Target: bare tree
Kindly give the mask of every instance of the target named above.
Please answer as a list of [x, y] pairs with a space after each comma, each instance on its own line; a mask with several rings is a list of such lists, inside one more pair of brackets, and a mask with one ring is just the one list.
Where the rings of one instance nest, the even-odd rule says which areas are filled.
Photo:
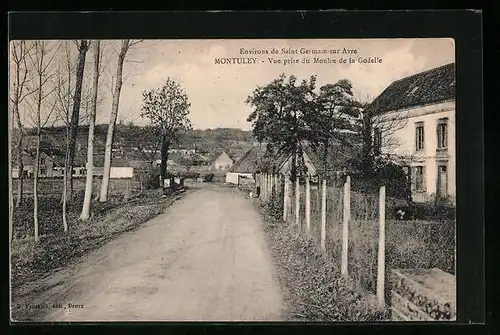
[[362, 115], [363, 124], [362, 137], [363, 146], [362, 163], [362, 170], [366, 173], [373, 170], [374, 158], [383, 153], [382, 150], [386, 152], [391, 152], [393, 148], [400, 146], [400, 141], [396, 133], [406, 126], [408, 118], [408, 111], [399, 111], [396, 113], [381, 113], [375, 108], [367, 103], [364, 103]]
[[78, 53], [79, 51], [76, 73], [75, 91], [74, 92], [71, 118], [70, 125], [70, 134], [68, 146], [68, 152], [67, 157], [68, 159], [65, 163], [66, 183], [64, 186], [67, 192], [69, 186], [70, 200], [73, 194], [73, 181], [72, 174], [74, 166], [75, 150], [77, 133], [80, 119], [80, 111], [82, 92], [82, 88], [84, 76], [85, 62], [86, 54], [89, 48], [89, 41], [85, 40], [81, 40], [78, 42]]
[[120, 94], [123, 82], [123, 66], [127, 53], [131, 47], [142, 41], [133, 41], [126, 39], [122, 40], [121, 47], [118, 57], [117, 63], [116, 76], [113, 91], [112, 109], [111, 112], [106, 141], [105, 154], [103, 178], [101, 184], [99, 202], [107, 202], [109, 181], [111, 166], [111, 159], [113, 142], [113, 138], [119, 107]]
[[11, 44], [11, 59], [13, 67], [11, 72], [12, 76], [13, 87], [11, 90], [11, 97], [10, 97], [12, 113], [18, 128], [17, 135], [16, 154], [16, 158], [18, 173], [18, 185], [17, 196], [15, 206], [16, 208], [20, 206], [23, 196], [23, 172], [24, 168], [22, 159], [24, 131], [19, 111], [19, 107], [26, 97], [33, 93], [35, 91], [28, 91], [26, 86], [29, 80], [28, 74], [30, 71], [30, 64], [27, 62], [32, 45], [28, 42], [24, 41], [13, 41]]
[[[67, 202], [69, 190], [68, 181], [71, 128], [72, 116], [73, 109], [72, 108], [73, 100], [76, 88], [72, 80], [78, 60], [78, 56], [71, 52], [73, 47], [78, 48], [79, 44], [71, 41], [65, 41], [61, 43], [64, 51], [59, 61], [56, 97], [58, 103], [56, 108], [59, 122], [65, 128], [65, 150], [63, 183], [64, 185], [61, 199], [63, 210], [63, 222], [64, 230], [67, 231]], [[93, 90], [92, 85], [86, 85], [85, 77], [82, 84], [81, 105], [86, 106], [91, 102]], [[90, 123], [90, 116], [87, 110], [80, 107], [78, 124]], [[100, 78], [106, 66], [102, 65], [103, 51], [105, 46], [101, 45], [99, 74]], [[98, 94], [97, 105], [100, 105], [104, 97], [102, 94]], [[99, 84], [99, 88], [103, 81], [101, 80]]]
[[[34, 171], [34, 188], [33, 192], [34, 204], [34, 231], [35, 241], [38, 241], [39, 237], [38, 206], [38, 182], [40, 166], [40, 151], [41, 133], [42, 129], [50, 119], [55, 107], [55, 102], [48, 111], [44, 107], [43, 102], [49, 95], [53, 93], [54, 89], [45, 93], [44, 88], [48, 82], [55, 74], [50, 72], [50, 66], [57, 52], [52, 51], [47, 42], [43, 41], [35, 41], [33, 55], [29, 54], [30, 59], [34, 70], [33, 88], [37, 93], [33, 96], [34, 104], [32, 118], [36, 127], [36, 149]], [[42, 114], [44, 109], [46, 114]]]
[[100, 50], [100, 40], [93, 41], [94, 47], [94, 66], [93, 89], [93, 93], [88, 135], [87, 156], [87, 169], [86, 184], [84, 202], [80, 219], [84, 221], [89, 219], [90, 213], [90, 204], [92, 195], [93, 173], [93, 155], [94, 133], [98, 94]]

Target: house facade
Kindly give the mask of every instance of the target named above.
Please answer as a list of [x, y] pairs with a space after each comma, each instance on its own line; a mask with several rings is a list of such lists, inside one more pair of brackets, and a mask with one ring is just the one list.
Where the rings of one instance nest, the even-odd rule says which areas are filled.
[[[110, 179], [134, 178], [134, 167], [130, 166], [130, 165], [127, 159], [120, 157], [114, 157], [111, 159], [110, 174]], [[94, 176], [102, 176], [104, 173], [104, 155], [94, 156]]]
[[[45, 178], [58, 177], [63, 175], [64, 168], [59, 165], [57, 161], [56, 157], [53, 157], [42, 151], [40, 153], [40, 157], [38, 175], [41, 178]], [[33, 178], [35, 169], [35, 154], [25, 151], [22, 156], [23, 164], [23, 178]], [[19, 178], [19, 173], [17, 165], [18, 164], [14, 164], [12, 171], [12, 178]]]
[[456, 192], [455, 184], [456, 174], [455, 118], [455, 71], [454, 62], [437, 68], [410, 76], [394, 82], [378, 97], [374, 101], [369, 108], [373, 116], [372, 120], [374, 128], [374, 150], [379, 154], [392, 158], [404, 167], [411, 181], [412, 200], [418, 202], [430, 201], [440, 197], [455, 202]]

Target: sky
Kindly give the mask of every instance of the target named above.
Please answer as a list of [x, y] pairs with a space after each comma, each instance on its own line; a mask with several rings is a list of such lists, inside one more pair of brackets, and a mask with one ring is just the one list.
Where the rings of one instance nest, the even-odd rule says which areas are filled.
[[[148, 122], [140, 117], [140, 111], [143, 91], [159, 87], [170, 77], [180, 84], [187, 94], [191, 104], [189, 117], [195, 129], [227, 127], [249, 130], [252, 126], [246, 120], [252, 108], [243, 102], [258, 86], [266, 85], [282, 73], [296, 75], [299, 80], [307, 79], [312, 75], [317, 75], [317, 87], [343, 79], [349, 79], [353, 84], [354, 93], [357, 98], [364, 101], [372, 101], [389, 85], [394, 81], [413, 74], [455, 61], [455, 49], [453, 39], [358, 39], [304, 40], [144, 40], [129, 51], [124, 68], [125, 78], [121, 93], [118, 120], [143, 125]], [[111, 106], [111, 87], [109, 83], [101, 87], [101, 93], [104, 97], [98, 109], [96, 123], [107, 123]], [[104, 46], [108, 77], [115, 71], [117, 41], [105, 41]], [[256, 58], [254, 64], [216, 64], [216, 58]], [[242, 48], [248, 51], [254, 49], [270, 51], [277, 48], [278, 54], [242, 54]], [[302, 48], [309, 50], [328, 50], [334, 53], [324, 55], [300, 54]], [[337, 63], [313, 63], [314, 57], [334, 59]], [[359, 63], [360, 58], [365, 59], [370, 57], [381, 59], [381, 63]], [[339, 64], [340, 57], [353, 59], [354, 63]], [[298, 64], [282, 64], [285, 59], [299, 60]], [[270, 64], [268, 58], [281, 59], [281, 64]], [[284, 54], [282, 48], [295, 50], [297, 54]], [[344, 48], [357, 53], [344, 54]], [[306, 64], [302, 63], [303, 58], [309, 59], [310, 63]], [[87, 64], [91, 63], [92, 57], [87, 57]], [[90, 71], [88, 65], [86, 71]]]

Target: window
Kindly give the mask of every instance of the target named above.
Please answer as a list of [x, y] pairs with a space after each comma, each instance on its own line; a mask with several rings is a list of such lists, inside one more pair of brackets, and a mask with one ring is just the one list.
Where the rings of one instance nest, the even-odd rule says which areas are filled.
[[442, 165], [438, 165], [437, 186], [437, 195], [441, 197], [446, 197], [447, 195], [448, 189], [447, 182], [448, 184], [447, 166], [443, 164]]
[[420, 151], [424, 149], [424, 126], [423, 122], [419, 122], [417, 123], [416, 124], [416, 151]]
[[440, 149], [446, 149], [447, 147], [448, 138], [447, 127], [447, 119], [440, 119], [438, 120], [437, 131], [437, 148]]
[[382, 139], [382, 133], [380, 129], [379, 128], [375, 128], [374, 131], [374, 153], [375, 155], [379, 155], [381, 153]]
[[42, 157], [40, 159], [40, 165], [45, 165], [45, 159], [46, 158]]
[[47, 174], [46, 173], [46, 169], [42, 167], [40, 170], [40, 174], [43, 175]]
[[417, 166], [414, 168], [415, 174], [415, 190], [418, 191], [425, 191], [425, 184], [424, 173], [425, 171], [423, 166]]

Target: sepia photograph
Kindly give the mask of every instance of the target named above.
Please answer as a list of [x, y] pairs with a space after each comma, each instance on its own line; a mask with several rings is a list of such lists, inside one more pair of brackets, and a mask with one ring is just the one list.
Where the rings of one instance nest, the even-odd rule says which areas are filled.
[[216, 39], [10, 40], [9, 48], [10, 322], [96, 322], [131, 321], [172, 322], [331, 322], [456, 321], [456, 252], [455, 40], [451, 38], [387, 38], [383, 39]]

